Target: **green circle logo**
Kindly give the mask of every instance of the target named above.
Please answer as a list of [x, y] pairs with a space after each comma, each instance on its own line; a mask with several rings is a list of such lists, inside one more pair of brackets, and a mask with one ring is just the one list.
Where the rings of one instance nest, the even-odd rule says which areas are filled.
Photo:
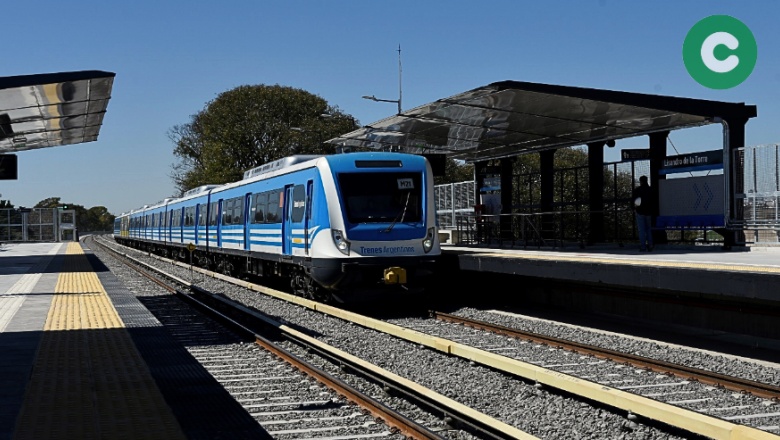
[[714, 15], [703, 19], [694, 25], [687, 34], [683, 46], [683, 61], [691, 77], [703, 86], [714, 89], [726, 89], [734, 87], [743, 82], [752, 72], [757, 60], [757, 46], [754, 36], [748, 27], [740, 21], [730, 16], [722, 15]]

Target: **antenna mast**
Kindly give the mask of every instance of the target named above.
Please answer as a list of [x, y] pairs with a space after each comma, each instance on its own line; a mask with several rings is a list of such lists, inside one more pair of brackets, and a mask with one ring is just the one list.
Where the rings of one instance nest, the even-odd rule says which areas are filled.
[[402, 77], [401, 54], [401, 47], [399, 43], [398, 50], [398, 58], [399, 80], [399, 89], [398, 110], [398, 114], [401, 114], [402, 110]]

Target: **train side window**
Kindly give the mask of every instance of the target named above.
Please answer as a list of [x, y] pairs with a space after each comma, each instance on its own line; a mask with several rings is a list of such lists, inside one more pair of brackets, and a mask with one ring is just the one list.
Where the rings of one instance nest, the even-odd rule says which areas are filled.
[[194, 206], [192, 207], [188, 207], [184, 209], [184, 225], [187, 226], [193, 226], [194, 224], [194, 214], [195, 208]]
[[306, 193], [304, 185], [297, 185], [293, 188], [292, 201], [292, 213], [291, 218], [292, 222], [297, 223], [301, 222], [303, 220], [306, 204]]
[[243, 197], [237, 197], [223, 201], [223, 219], [222, 221], [223, 225], [234, 225], [243, 223]]
[[252, 206], [250, 215], [251, 223], [255, 224], [259, 224], [265, 222], [265, 212], [267, 208], [268, 193], [260, 193], [258, 194], [254, 194], [252, 198]]
[[222, 214], [221, 219], [222, 225], [228, 225], [230, 224], [231, 216], [231, 204], [232, 206], [231, 200], [224, 200], [222, 206]]
[[267, 211], [266, 223], [281, 223], [281, 215], [283, 206], [283, 196], [284, 194], [282, 189], [277, 189], [269, 192]]
[[182, 211], [181, 209], [171, 210], [171, 227], [173, 228], [180, 227], [181, 225], [181, 215]]
[[200, 226], [204, 226], [206, 225], [207, 213], [207, 205], [205, 204], [199, 204], [198, 225]]
[[244, 198], [245, 197], [241, 196], [234, 199], [233, 214], [233, 224], [237, 224], [242, 225], [244, 224]]
[[212, 202], [209, 206], [209, 216], [208, 225], [211, 226], [215, 226], [217, 225], [217, 221], [218, 213], [217, 214], [218, 207], [218, 203], [216, 202]]
[[312, 209], [313, 187], [313, 181], [309, 180], [307, 183], [306, 206], [306, 218], [311, 220], [312, 216]]

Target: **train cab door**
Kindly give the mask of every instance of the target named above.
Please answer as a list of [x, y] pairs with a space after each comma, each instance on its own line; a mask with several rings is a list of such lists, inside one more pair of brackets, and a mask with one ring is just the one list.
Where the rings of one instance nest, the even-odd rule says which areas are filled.
[[[199, 245], [199, 233], [204, 232], [205, 225], [203, 228], [200, 224], [200, 215], [206, 216], [206, 212], [201, 212], [203, 204], [195, 204], [195, 217], [193, 221], [193, 226], [194, 236], [193, 238], [194, 244]], [[182, 243], [184, 243], [183, 235], [182, 237]]]
[[250, 236], [251, 238], [250, 229], [250, 216], [251, 212], [250, 205], [251, 201], [252, 193], [247, 193], [244, 198], [243, 209], [243, 244], [244, 242], [243, 250], [251, 250]]
[[224, 200], [220, 198], [217, 205], [217, 215], [215, 228], [216, 232], [216, 247], [221, 249], [222, 245], [222, 220], [223, 206]]
[[304, 226], [304, 251], [306, 255], [309, 255], [309, 249], [310, 245], [309, 240], [309, 229], [311, 221], [312, 213], [313, 182], [313, 180], [308, 180], [306, 187], [305, 200], [305, 212], [303, 220]]
[[174, 239], [174, 233], [175, 233], [173, 224], [174, 224], [173, 220], [174, 216], [174, 210], [169, 210], [166, 215], [167, 223], [166, 233], [168, 242], [172, 242]]
[[282, 214], [283, 215], [282, 222], [282, 251], [283, 255], [292, 255], [292, 246], [293, 230], [291, 210], [292, 210], [293, 191], [294, 185], [287, 185], [284, 189], [284, 200]]

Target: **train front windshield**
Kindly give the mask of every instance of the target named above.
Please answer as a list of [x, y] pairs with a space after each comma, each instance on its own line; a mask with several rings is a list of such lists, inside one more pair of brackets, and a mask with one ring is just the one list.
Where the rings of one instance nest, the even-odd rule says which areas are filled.
[[349, 222], [354, 224], [361, 223], [381, 223], [396, 222], [405, 223], [422, 221], [422, 181], [420, 173], [397, 173], [343, 173], [339, 175], [339, 183], [342, 195], [342, 199]]

